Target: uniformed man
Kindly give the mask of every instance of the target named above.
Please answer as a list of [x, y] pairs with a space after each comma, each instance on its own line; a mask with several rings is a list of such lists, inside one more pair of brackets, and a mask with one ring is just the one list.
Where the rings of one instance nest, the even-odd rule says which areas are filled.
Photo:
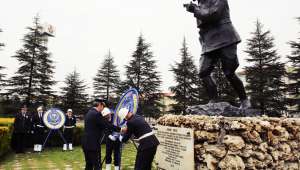
[[[106, 170], [111, 170], [112, 157], [112, 153], [114, 153], [114, 164], [115, 170], [120, 170], [121, 148], [121, 144], [119, 140], [118, 139], [119, 134], [116, 134], [116, 132], [113, 132], [109, 130], [107, 132], [108, 139], [107, 137], [106, 144], [106, 154], [105, 156]], [[108, 120], [112, 125], [113, 123], [112, 113], [110, 109], [106, 107], [106, 108], [103, 109], [102, 114], [104, 118]]]
[[85, 168], [87, 170], [100, 170], [101, 168], [100, 162], [101, 158], [101, 137], [103, 137], [103, 133], [105, 129], [113, 130], [116, 131], [120, 131], [120, 128], [112, 125], [105, 119], [104, 118], [101, 113], [104, 108], [105, 108], [106, 104], [105, 105], [105, 100], [100, 99], [96, 99], [94, 102], [93, 106], [84, 117], [84, 131], [82, 141], [83, 153], [84, 151], [86, 165]]
[[20, 112], [16, 114], [14, 122], [14, 129], [13, 134], [14, 132], [14, 137], [15, 149], [16, 153], [24, 153], [24, 151], [26, 144], [26, 135], [29, 129], [30, 125], [30, 121], [29, 116], [27, 112], [27, 108], [25, 104], [21, 109], [21, 111]]
[[37, 108], [37, 112], [33, 119], [34, 127], [34, 137], [35, 135], [34, 150], [36, 152], [40, 152], [42, 151], [42, 147], [45, 137], [45, 133], [47, 129], [43, 121], [43, 114], [44, 116], [43, 107], [41, 106]]
[[74, 115], [73, 116], [73, 112], [72, 109], [68, 109], [67, 111], [65, 124], [64, 125], [64, 137], [67, 143], [66, 142], [63, 146], [63, 150], [66, 151], [67, 149], [72, 150], [73, 150], [73, 144], [72, 146], [73, 140], [73, 135], [74, 131], [73, 133], [75, 126], [76, 128], [76, 119]]
[[122, 133], [125, 133], [124, 138], [120, 137], [120, 141], [122, 142], [126, 142], [133, 135], [136, 137], [139, 144], [137, 151], [137, 153], [135, 163], [135, 170], [151, 170], [152, 162], [156, 153], [157, 148], [159, 144], [159, 142], [154, 133], [149, 125], [141, 115], [131, 113], [127, 108], [122, 108], [119, 112], [119, 116], [122, 121], [123, 119], [127, 120], [127, 126], [126, 128], [122, 128]]
[[199, 30], [200, 37], [199, 39], [202, 46], [202, 56], [200, 59], [200, 76], [203, 80], [206, 89], [211, 103], [213, 103], [218, 99], [217, 87], [214, 80], [212, 79], [211, 74], [214, 69], [215, 65], [220, 61], [221, 62], [223, 71], [226, 77], [236, 92], [237, 92], [241, 102], [240, 109], [246, 109], [252, 106], [246, 96], [244, 85], [234, 72], [238, 68], [239, 64], [237, 56], [237, 44], [241, 42], [240, 37], [233, 26], [231, 21], [230, 16], [229, 6], [227, 0], [198, 0], [198, 5], [193, 3], [183, 5], [186, 7], [187, 11], [193, 13], [195, 18], [197, 19], [197, 23]]

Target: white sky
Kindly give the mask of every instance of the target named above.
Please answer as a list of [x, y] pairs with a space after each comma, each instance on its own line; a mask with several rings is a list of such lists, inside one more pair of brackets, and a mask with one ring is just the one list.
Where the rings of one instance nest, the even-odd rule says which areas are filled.
[[[32, 25], [33, 18], [38, 12], [41, 17], [41, 23], [46, 22], [52, 24], [56, 29], [56, 37], [49, 40], [49, 51], [53, 53], [52, 58], [55, 62], [56, 67], [55, 72], [55, 79], [60, 82], [56, 87], [56, 89], [61, 86], [65, 76], [76, 68], [83, 79], [87, 81], [88, 85], [92, 88], [92, 80], [105, 55], [110, 49], [117, 65], [122, 75], [124, 72], [124, 65], [128, 63], [131, 55], [135, 48], [138, 37], [142, 32], [147, 42], [152, 43], [152, 47], [163, 81], [162, 90], [167, 90], [169, 86], [173, 85], [173, 75], [169, 70], [171, 64], [180, 60], [179, 51], [181, 47], [183, 38], [185, 35], [191, 53], [195, 58], [197, 66], [201, 51], [198, 39], [198, 32], [194, 17], [185, 11], [182, 4], [190, 2], [185, 0], [93, 0], [9, 0], [1, 2], [0, 10], [0, 27], [5, 31], [0, 34], [0, 42], [4, 42], [6, 46], [3, 51], [0, 51], [0, 65], [8, 67], [4, 72], [10, 75], [17, 71], [18, 63], [15, 59], [10, 57], [22, 46], [21, 40], [27, 31], [25, 28]], [[259, 18], [264, 25], [266, 29], [270, 29], [275, 38], [275, 43], [280, 55], [284, 58], [290, 51], [287, 41], [294, 40], [299, 37], [300, 27], [295, 18], [300, 16], [300, 0], [229, 0], [233, 23], [244, 41], [239, 46], [239, 57], [241, 65], [239, 69], [246, 65], [245, 58], [247, 57], [243, 50], [245, 50], [245, 41], [254, 29], [254, 22]]]

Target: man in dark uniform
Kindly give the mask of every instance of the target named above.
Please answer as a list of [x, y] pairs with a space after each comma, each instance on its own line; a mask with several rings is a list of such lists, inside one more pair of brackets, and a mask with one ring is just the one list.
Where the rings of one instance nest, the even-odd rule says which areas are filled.
[[73, 144], [72, 146], [73, 140], [73, 133], [74, 129], [76, 126], [76, 119], [74, 115], [73, 116], [73, 112], [72, 109], [68, 109], [67, 111], [65, 124], [64, 125], [64, 137], [67, 143], [65, 145], [64, 143], [63, 149], [64, 151], [68, 149], [71, 150], [73, 150]]
[[[109, 130], [107, 130], [106, 133], [108, 137], [107, 136], [106, 143], [106, 154], [105, 156], [106, 170], [111, 170], [112, 156], [112, 152], [114, 155], [114, 164], [115, 170], [120, 170], [121, 152], [121, 143], [118, 139], [119, 133], [113, 132]], [[111, 124], [113, 124], [113, 120], [112, 113], [110, 109], [106, 107], [107, 108], [104, 108], [102, 112], [101, 111], [103, 117], [108, 120]]]
[[202, 56], [200, 59], [200, 76], [203, 80], [207, 91], [209, 96], [210, 102], [215, 102], [218, 96], [217, 93], [217, 87], [214, 80], [212, 79], [211, 74], [217, 62], [221, 62], [223, 71], [226, 77], [236, 92], [237, 92], [241, 102], [240, 109], [246, 109], [252, 106], [246, 96], [244, 85], [234, 72], [238, 68], [239, 64], [237, 56], [237, 44], [241, 42], [240, 37], [231, 23], [229, 6], [227, 0], [198, 0], [198, 5], [193, 3], [183, 5], [186, 7], [187, 11], [193, 13], [195, 18], [197, 19], [197, 23], [199, 30], [200, 37], [199, 39], [202, 46]]
[[42, 150], [42, 146], [45, 138], [45, 136], [46, 127], [43, 121], [43, 114], [44, 116], [43, 107], [41, 106], [37, 108], [37, 113], [34, 117], [33, 119], [34, 127], [34, 134], [35, 138], [34, 151], [39, 152], [43, 151]]
[[27, 108], [25, 105], [21, 108], [21, 112], [17, 113], [14, 122], [14, 132], [15, 147], [16, 153], [24, 153], [26, 137], [26, 134], [30, 126], [30, 121], [29, 116], [27, 112]]
[[127, 120], [127, 128], [122, 128], [122, 133], [125, 133], [124, 138], [120, 137], [120, 142], [124, 142], [128, 141], [131, 136], [134, 135], [139, 143], [135, 163], [135, 170], [151, 170], [152, 162], [156, 153], [157, 147], [159, 144], [159, 142], [154, 133], [149, 125], [142, 116], [129, 112], [127, 108], [122, 108], [119, 112], [119, 116], [122, 121], [123, 119]]
[[106, 120], [104, 118], [101, 113], [104, 108], [106, 105], [104, 100], [100, 99], [96, 99], [93, 105], [94, 107], [90, 109], [84, 118], [84, 131], [82, 140], [82, 144], [83, 150], [85, 157], [86, 165], [85, 169], [88, 170], [100, 170], [101, 168], [100, 162], [101, 158], [101, 136], [103, 136], [103, 130], [108, 129], [116, 131], [120, 131], [120, 128], [112, 125]]

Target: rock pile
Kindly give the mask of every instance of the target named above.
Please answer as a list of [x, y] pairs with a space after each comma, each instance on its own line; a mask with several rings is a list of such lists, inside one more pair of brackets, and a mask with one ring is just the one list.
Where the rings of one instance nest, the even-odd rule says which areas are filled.
[[219, 169], [225, 170], [262, 169], [276, 169], [300, 170], [300, 119], [277, 118], [259, 117], [242, 117], [238, 118], [228, 117], [216, 117], [193, 115], [183, 116], [169, 115], [165, 115], [158, 120], [158, 124], [168, 126], [177, 127], [194, 128], [195, 157], [196, 169], [203, 170], [208, 169], [212, 170]]

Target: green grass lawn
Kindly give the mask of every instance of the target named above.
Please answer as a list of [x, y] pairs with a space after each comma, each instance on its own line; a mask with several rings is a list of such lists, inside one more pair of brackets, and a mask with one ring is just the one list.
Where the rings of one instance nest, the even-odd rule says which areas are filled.
[[[34, 153], [30, 152], [23, 154], [10, 154], [6, 156], [3, 160], [0, 160], [0, 170], [27, 170], [31, 169], [44, 170], [75, 170], [84, 169], [85, 164], [84, 157], [81, 147], [75, 147], [73, 151], [62, 152], [62, 148], [47, 148], [41, 153]], [[129, 170], [133, 169], [135, 160], [136, 150], [131, 142], [127, 144], [123, 145], [122, 162], [122, 170]], [[105, 144], [102, 147], [102, 153], [101, 159], [103, 159], [105, 155]]]

